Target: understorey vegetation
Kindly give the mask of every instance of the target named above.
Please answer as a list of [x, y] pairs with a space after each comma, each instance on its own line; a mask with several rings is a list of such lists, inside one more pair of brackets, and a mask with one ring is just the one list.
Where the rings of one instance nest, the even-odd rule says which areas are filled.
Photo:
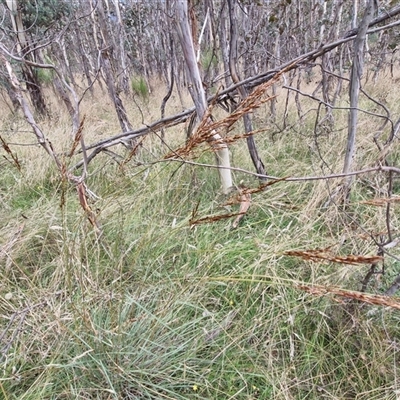
[[397, 87], [400, 76], [396, 48], [398, 4], [384, 10], [375, 9], [375, 1], [357, 2], [259, 2], [206, 0], [169, 2], [155, 1], [152, 9], [142, 1], [54, 2], [8, 1], [2, 5], [4, 39], [0, 45], [0, 218], [0, 398], [18, 400], [65, 399], [398, 399], [400, 392], [398, 374], [400, 350], [399, 149], [400, 104]]

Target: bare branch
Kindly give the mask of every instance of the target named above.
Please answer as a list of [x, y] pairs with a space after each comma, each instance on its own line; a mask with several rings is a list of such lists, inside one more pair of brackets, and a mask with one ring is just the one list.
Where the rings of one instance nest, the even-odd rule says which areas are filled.
[[[361, 175], [369, 173], [378, 172], [392, 172], [400, 175], [400, 168], [393, 167], [387, 166], [377, 166], [347, 173], [341, 173], [325, 175], [315, 176], [286, 177], [285, 178], [269, 175], [263, 175], [244, 169], [236, 167], [230, 167], [230, 170], [234, 172], [239, 172], [251, 176], [264, 178], [270, 180], [281, 180], [289, 182], [302, 182], [323, 180], [343, 178], [349, 176], [354, 176]], [[168, 162], [170, 161], [175, 162], [202, 167], [211, 168], [226, 168], [221, 166], [210, 164], [200, 163], [193, 161], [188, 160], [172, 158], [167, 158], [169, 159], [159, 160], [152, 163], [144, 164], [139, 165], [146, 165], [146, 166], [163, 162]]]
[[[293, 87], [284, 85], [282, 88], [290, 90], [298, 93], [305, 97], [307, 97], [320, 103], [331, 109], [340, 110], [350, 110], [354, 109], [358, 111], [362, 112], [368, 115], [370, 115], [390, 121], [389, 117], [386, 115], [374, 113], [360, 108], [358, 107], [340, 107], [334, 106], [330, 104], [319, 98], [318, 98], [311, 94], [305, 93], [298, 89]], [[367, 97], [372, 101], [376, 102], [371, 97], [366, 94]]]

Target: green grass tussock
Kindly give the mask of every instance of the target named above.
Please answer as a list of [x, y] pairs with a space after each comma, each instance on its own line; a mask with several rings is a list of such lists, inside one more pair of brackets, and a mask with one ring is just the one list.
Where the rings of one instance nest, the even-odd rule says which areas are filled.
[[[324, 208], [328, 195], [337, 188], [338, 181], [280, 182], [252, 196], [252, 206], [238, 228], [231, 229], [231, 220], [223, 219], [213, 223], [190, 225], [189, 220], [236, 211], [238, 207], [224, 205], [216, 170], [164, 161], [153, 163], [163, 151], [158, 139], [149, 137], [144, 140], [143, 162], [119, 165], [102, 154], [90, 164], [87, 186], [100, 198], [89, 202], [103, 228], [99, 239], [80, 208], [75, 189], [66, 184], [38, 146], [14, 146], [22, 165], [21, 173], [9, 162], [1, 161], [0, 192], [1, 207], [0, 246], [0, 338], [1, 352], [0, 397], [8, 400], [67, 399], [303, 399], [396, 399], [400, 393], [398, 384], [399, 350], [399, 310], [370, 305], [329, 295], [313, 295], [299, 289], [299, 285], [325, 285], [358, 291], [370, 266], [308, 261], [286, 255], [286, 251], [329, 248], [335, 255], [376, 255], [378, 238], [387, 228], [386, 209], [367, 202], [385, 195], [388, 187], [384, 175], [364, 175], [355, 182], [347, 210], [336, 203]], [[321, 175], [341, 171], [344, 152], [346, 114], [335, 112], [334, 130], [315, 136], [313, 115], [310, 111], [299, 126], [290, 126], [279, 132], [275, 126], [255, 137], [269, 174], [281, 177]], [[112, 118], [104, 122], [105, 112], [85, 103], [93, 130], [85, 127], [84, 134], [88, 143], [120, 129]], [[385, 275], [374, 274], [367, 293], [382, 294], [400, 272], [397, 259], [385, 259]], [[367, 167], [377, 158], [371, 133], [363, 124], [359, 136], [358, 167]], [[23, 120], [4, 119], [7, 141], [28, 141]], [[54, 146], [69, 150], [66, 125], [50, 130], [51, 122], [42, 122]], [[239, 142], [231, 147], [234, 166], [252, 170], [245, 143]], [[176, 127], [165, 135], [171, 148], [183, 142], [183, 133]], [[251, 176], [234, 172], [235, 181], [257, 188], [258, 182]], [[393, 235], [398, 235], [397, 202], [391, 205], [390, 223]], [[197, 161], [212, 164], [215, 156], [207, 151]], [[257, 111], [256, 121], [264, 121], [264, 106]], [[158, 114], [149, 104], [145, 116]], [[9, 130], [9, 123], [19, 127], [13, 134]], [[396, 160], [398, 149], [393, 149], [390, 160]], [[279, 117], [283, 115], [283, 102], [278, 104]], [[63, 110], [55, 110], [63, 121]]]

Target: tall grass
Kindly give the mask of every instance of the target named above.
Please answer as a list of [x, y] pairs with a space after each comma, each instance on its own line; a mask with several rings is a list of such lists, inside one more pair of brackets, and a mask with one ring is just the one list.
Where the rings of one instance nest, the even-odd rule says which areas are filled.
[[143, 76], [139, 76], [139, 77], [131, 79], [131, 87], [133, 92], [137, 95], [143, 100], [147, 102], [149, 99], [149, 88], [147, 83], [144, 77]]
[[[6, 399], [359, 399], [397, 399], [400, 390], [397, 375], [399, 352], [398, 311], [327, 296], [314, 296], [299, 290], [299, 283], [333, 285], [357, 290], [369, 267], [305, 261], [284, 255], [287, 250], [331, 247], [337, 254], [375, 254], [378, 249], [367, 233], [378, 234], [386, 229], [385, 209], [364, 202], [375, 197], [374, 187], [386, 185], [383, 177], [370, 175], [356, 182], [348, 211], [344, 212], [336, 205], [324, 210], [321, 205], [338, 182], [281, 182], [253, 196], [251, 208], [238, 229], [232, 231], [230, 220], [192, 226], [188, 225], [195, 209], [199, 217], [235, 210], [235, 205], [226, 210], [221, 201], [217, 172], [199, 167], [169, 163], [117, 165], [103, 154], [91, 164], [88, 185], [100, 198], [91, 208], [96, 209], [104, 234], [98, 239], [79, 206], [74, 188], [66, 187], [45, 154], [36, 146], [13, 146], [23, 166], [21, 173], [9, 162], [1, 161], [0, 192], [1, 205], [0, 256], [1, 363], [0, 397]], [[346, 113], [335, 112], [335, 131], [315, 137], [313, 116], [280, 132], [272, 125], [256, 139], [269, 174], [279, 176], [313, 175], [341, 170], [344, 150]], [[119, 131], [112, 113], [106, 114], [99, 95], [82, 109], [88, 116], [84, 139], [90, 142]], [[358, 167], [372, 164], [377, 154], [373, 142], [375, 120], [363, 115], [360, 122]], [[2, 116], [8, 142], [28, 144], [32, 141], [22, 118]], [[380, 294], [400, 271], [396, 261], [386, 260], [386, 275], [377, 275], [367, 290]], [[42, 122], [54, 145], [68, 149], [68, 124]], [[231, 146], [234, 166], [252, 169], [244, 142]], [[162, 153], [157, 138], [146, 138], [143, 158]], [[176, 128], [165, 136], [171, 147], [183, 141], [183, 132]], [[390, 221], [394, 233], [398, 231], [397, 207], [394, 202]], [[236, 172], [234, 181], [245, 179], [248, 186], [258, 186], [254, 178]], [[53, 116], [67, 122], [64, 111], [54, 103]], [[268, 104], [255, 115], [255, 122], [265, 121]], [[213, 163], [213, 155], [205, 153], [201, 161]], [[365, 101], [364, 108], [374, 106]]]

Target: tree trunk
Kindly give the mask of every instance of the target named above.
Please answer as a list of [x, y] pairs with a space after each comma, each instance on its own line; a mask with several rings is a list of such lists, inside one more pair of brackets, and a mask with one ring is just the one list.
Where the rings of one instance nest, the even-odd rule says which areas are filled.
[[77, 25], [76, 35], [77, 45], [83, 68], [84, 74], [86, 78], [88, 87], [91, 94], [93, 97], [94, 92], [93, 91], [93, 82], [91, 77], [90, 74], [89, 62], [88, 57], [84, 48], [81, 37], [80, 32], [81, 29], [79, 25]]
[[[199, 69], [196, 59], [191, 30], [189, 24], [189, 18], [188, 13], [187, 0], [177, 0], [175, 6], [177, 29], [179, 40], [182, 47], [187, 69], [190, 77], [192, 87], [190, 92], [194, 103], [199, 120], [201, 120], [205, 117], [208, 107], [204, 89], [203, 87]], [[222, 140], [221, 136], [215, 132], [209, 143], [214, 150], [217, 157], [217, 162], [220, 167], [219, 170], [223, 193], [228, 193], [232, 185], [232, 180], [230, 166], [230, 160], [228, 146]]]
[[[355, 40], [354, 41], [354, 47], [353, 62], [351, 71], [349, 92], [350, 102], [350, 108], [348, 126], [348, 131], [347, 146], [343, 171], [343, 173], [350, 173], [355, 153], [355, 144], [357, 128], [358, 109], [357, 111], [361, 83], [360, 82], [363, 71], [364, 46], [366, 39], [366, 34], [369, 24], [372, 20], [375, 10], [376, 0], [369, 0]], [[349, 192], [349, 188], [353, 178], [349, 176], [346, 180], [346, 191], [345, 196], [347, 199]]]
[[[101, 56], [101, 66], [104, 73], [108, 92], [114, 106], [122, 132], [126, 132], [132, 130], [132, 127], [128, 118], [125, 108], [121, 99], [115, 83], [117, 80], [113, 73], [113, 52], [115, 49], [109, 37], [108, 33], [103, 5], [101, 0], [97, 4], [97, 13], [103, 48], [99, 49]], [[135, 141], [131, 142], [123, 141], [123, 144], [130, 149], [134, 148], [136, 144]]]
[[[236, 67], [237, 61], [237, 33], [236, 24], [237, 18], [235, 18], [235, 7], [234, 0], [228, 0], [229, 7], [230, 29], [230, 43], [229, 66], [232, 81], [236, 84], [240, 82]], [[266, 175], [265, 167], [258, 153], [256, 145], [253, 136], [247, 136], [247, 144], [251, 158], [258, 174]], [[243, 117], [245, 132], [249, 133], [253, 131], [252, 120], [250, 114], [246, 113]], [[244, 86], [239, 86], [238, 89], [241, 100], [245, 99], [249, 94]]]
[[[17, 47], [21, 57], [29, 61], [35, 62], [31, 52], [27, 53], [29, 49], [29, 43], [25, 33], [26, 31], [23, 25], [21, 11], [17, 0], [8, 0], [7, 5], [10, 10], [10, 15], [13, 27], [16, 34], [18, 43]], [[25, 63], [23, 63], [21, 68], [28, 92], [36, 112], [42, 116], [46, 114], [47, 110], [40, 83], [33, 67]]]

